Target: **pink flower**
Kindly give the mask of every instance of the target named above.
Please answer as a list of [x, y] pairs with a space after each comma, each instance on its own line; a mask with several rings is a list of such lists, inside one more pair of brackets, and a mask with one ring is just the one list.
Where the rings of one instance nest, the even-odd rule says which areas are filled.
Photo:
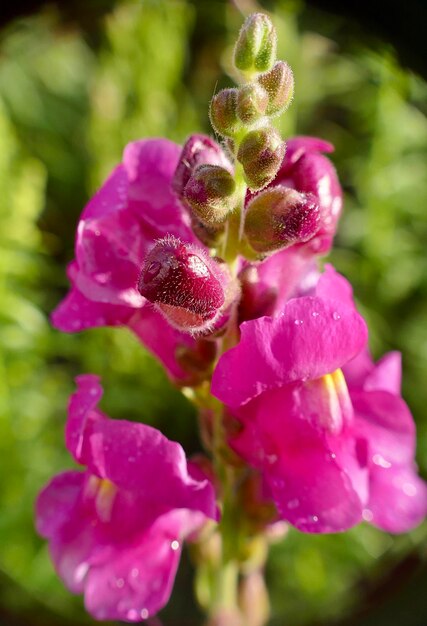
[[401, 372], [401, 355], [397, 352], [388, 353], [375, 365], [367, 351], [363, 351], [352, 361], [343, 368], [355, 414], [352, 436], [359, 442], [359, 451], [361, 455], [365, 454], [369, 477], [369, 497], [363, 512], [364, 519], [385, 530], [394, 533], [405, 532], [418, 525], [427, 515], [427, 485], [417, 474], [417, 468], [414, 461], [416, 442], [415, 426], [408, 407], [400, 396]]
[[[242, 319], [252, 319], [259, 316], [280, 314], [288, 299], [297, 295], [302, 283], [309, 283], [317, 279], [316, 260], [318, 255], [326, 253], [330, 249], [342, 208], [342, 192], [335, 169], [330, 160], [321, 153], [333, 152], [333, 145], [320, 139], [311, 137], [296, 137], [287, 141], [287, 150], [281, 167], [276, 177], [266, 190], [279, 186], [288, 187], [304, 194], [312, 194], [317, 200], [320, 211], [320, 227], [315, 236], [306, 243], [298, 244], [277, 252], [258, 264], [252, 264], [249, 271], [245, 269], [246, 275], [243, 285], [243, 296]], [[248, 195], [249, 201], [253, 195]]]
[[118, 619], [135, 623], [160, 610], [169, 599], [180, 556], [182, 541], [201, 526], [207, 518], [216, 519], [217, 515], [213, 487], [207, 479], [200, 479], [200, 471], [188, 464], [181, 446], [165, 438], [158, 430], [142, 424], [111, 420], [97, 409], [97, 404], [103, 394], [97, 376], [85, 375], [77, 378], [78, 390], [71, 398], [66, 431], [66, 444], [76, 461], [86, 467], [85, 472], [67, 471], [53, 478], [40, 494], [36, 506], [38, 532], [49, 540], [51, 555], [57, 571], [69, 589], [75, 593], [84, 593], [86, 609], [97, 619]]
[[78, 225], [75, 248], [76, 258], [69, 266], [68, 273], [72, 286], [71, 290], [52, 315], [53, 325], [66, 332], [75, 332], [91, 327], [107, 325], [127, 325], [149, 349], [160, 359], [171, 377], [184, 382], [188, 376], [177, 356], [181, 352], [197, 350], [195, 339], [171, 326], [162, 315], [139, 292], [137, 286], [144, 259], [156, 240], [170, 234], [188, 244], [200, 244], [191, 230], [189, 214], [182, 206], [171, 189], [171, 183], [182, 148], [164, 138], [132, 142], [125, 149], [122, 162], [84, 209]]
[[[351, 365], [352, 360], [364, 351], [367, 339], [366, 325], [354, 307], [350, 285], [329, 266], [309, 294], [289, 300], [279, 316], [258, 318], [241, 324], [241, 342], [221, 357], [213, 376], [212, 393], [227, 405], [232, 415], [241, 422], [242, 431], [229, 441], [233, 449], [261, 472], [281, 517], [304, 532], [329, 532], [345, 530], [365, 518], [380, 527], [393, 532], [401, 532], [417, 525], [425, 516], [427, 509], [426, 485], [416, 476], [414, 462], [415, 433], [412, 418], [406, 405], [398, 394], [397, 385], [386, 381], [388, 376], [369, 362], [369, 368]], [[352, 373], [347, 386], [342, 367]], [[386, 361], [388, 370], [393, 367]]]

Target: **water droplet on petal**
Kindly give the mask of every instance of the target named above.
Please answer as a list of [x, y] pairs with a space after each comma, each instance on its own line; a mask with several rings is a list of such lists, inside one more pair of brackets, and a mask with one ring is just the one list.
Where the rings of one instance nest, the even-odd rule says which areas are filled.
[[317, 523], [319, 519], [317, 515], [310, 515], [309, 517], [309, 521], [316, 523]]
[[131, 577], [133, 578], [137, 578], [139, 574], [139, 569], [137, 568], [133, 568], [131, 571]]
[[125, 583], [124, 579], [122, 578], [118, 578], [115, 583], [118, 588], [123, 588]]
[[173, 551], [177, 551], [179, 549], [180, 545], [179, 541], [175, 540], [174, 539], [171, 543], [171, 548]]
[[77, 567], [75, 572], [74, 579], [76, 583], [80, 583], [85, 577], [89, 569], [89, 565], [86, 563], [82, 563]]
[[298, 326], [303, 324], [303, 320], [299, 319], [295, 319], [294, 322], [295, 325], [299, 325]]
[[332, 316], [335, 321], [337, 321], [341, 319], [341, 315], [338, 312], [334, 311]]
[[411, 483], [404, 483], [402, 487], [402, 490], [407, 496], [412, 497], [416, 495], [417, 491], [417, 489], [415, 485]]
[[331, 459], [336, 459], [336, 454], [335, 453], [331, 453], [331, 456], [330, 454]]
[[140, 614], [142, 619], [147, 619], [149, 616], [149, 611], [145, 608], [143, 608]]
[[139, 612], [135, 609], [129, 609], [126, 615], [127, 619], [132, 620], [130, 621], [135, 621], [139, 619]]
[[387, 461], [386, 460], [382, 455], [378, 454], [374, 454], [372, 458], [373, 463], [383, 468], [387, 469], [391, 467], [391, 463]]
[[316, 317], [315, 318], [319, 316], [319, 312], [315, 311], [311, 311], [313, 312], [311, 313], [312, 317]]
[[371, 510], [369, 509], [363, 509], [362, 514], [362, 518], [366, 521], [368, 522], [372, 521], [373, 517], [373, 514]]
[[287, 505], [288, 509], [292, 510], [297, 508], [300, 504], [299, 500], [296, 498], [291, 500], [290, 500]]

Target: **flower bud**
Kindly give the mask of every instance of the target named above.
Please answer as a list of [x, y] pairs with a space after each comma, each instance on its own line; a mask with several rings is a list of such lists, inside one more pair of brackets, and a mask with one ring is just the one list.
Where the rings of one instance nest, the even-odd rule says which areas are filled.
[[227, 88], [229, 89], [224, 89], [214, 95], [211, 101], [209, 114], [211, 123], [215, 131], [224, 136], [228, 136], [232, 137], [242, 126], [237, 114], [237, 106], [238, 88]]
[[240, 145], [237, 156], [238, 161], [242, 164], [244, 171], [246, 182], [251, 190], [260, 190], [272, 181], [278, 172], [284, 156], [286, 148], [286, 144], [282, 140], [279, 133], [276, 129], [269, 127], [251, 131], [245, 136]]
[[184, 190], [184, 199], [199, 220], [207, 226], [215, 227], [224, 222], [228, 214], [234, 207], [234, 195], [236, 187], [234, 179], [228, 170], [217, 165], [204, 164], [197, 167], [188, 181]]
[[283, 186], [277, 186], [264, 191], [251, 200], [247, 208], [245, 224], [245, 234], [252, 248], [259, 253], [268, 253], [294, 244], [308, 241], [315, 235], [320, 226], [320, 210], [315, 196], [310, 193], [304, 194]]
[[224, 152], [220, 146], [208, 136], [200, 134], [195, 134], [190, 136], [184, 145], [174, 175], [172, 182], [172, 187], [179, 197], [182, 197], [186, 185], [196, 167], [202, 164], [210, 164], [222, 166], [232, 172], [232, 167]]
[[267, 115], [271, 116], [283, 113], [289, 105], [292, 99], [294, 90], [294, 80], [293, 73], [289, 65], [283, 61], [278, 61], [270, 71], [259, 76], [257, 80], [260, 85], [264, 88], [268, 95], [268, 104], [266, 110]]
[[253, 82], [245, 85], [239, 89], [237, 99], [237, 113], [240, 119], [243, 123], [250, 124], [254, 122], [265, 114], [269, 100], [267, 92], [260, 84]]
[[228, 286], [229, 278], [223, 268], [205, 253], [203, 249], [191, 244], [185, 244], [180, 240], [171, 236], [167, 236], [156, 243], [145, 259], [139, 281], [138, 288], [141, 295], [154, 304], [172, 325], [182, 331], [195, 332], [206, 330], [218, 319], [221, 309], [225, 302], [225, 291]]
[[235, 67], [245, 73], [251, 74], [255, 73], [268, 71], [272, 66], [276, 57], [277, 37], [275, 29], [269, 17], [261, 13], [254, 13], [246, 19], [241, 29], [234, 51], [234, 63]]

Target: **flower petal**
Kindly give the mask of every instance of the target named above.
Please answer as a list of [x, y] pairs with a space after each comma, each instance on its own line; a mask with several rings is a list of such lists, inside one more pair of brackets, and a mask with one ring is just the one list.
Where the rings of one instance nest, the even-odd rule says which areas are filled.
[[385, 468], [377, 467], [371, 475], [370, 490], [370, 499], [368, 507], [364, 513], [365, 517], [374, 525], [386, 531], [393, 533], [401, 533], [409, 531], [419, 525], [425, 518], [427, 514], [427, 485], [422, 479], [418, 477], [415, 470], [410, 466]]
[[236, 417], [241, 420], [245, 430], [231, 441], [232, 447], [255, 467], [261, 470], [282, 518], [288, 521], [303, 532], [325, 533], [345, 530], [361, 520], [362, 506], [360, 499], [345, 469], [337, 462], [344, 459], [343, 443], [339, 437], [328, 438], [325, 433], [309, 420], [309, 416], [302, 414], [299, 394], [304, 392], [303, 387], [292, 386], [265, 393], [236, 412]]
[[[365, 346], [367, 339], [366, 324], [354, 307], [349, 305], [347, 300], [327, 299], [323, 287], [321, 293], [323, 297], [311, 296], [296, 298], [287, 303], [281, 316], [275, 318], [265, 317], [242, 323], [240, 343], [222, 356], [213, 375], [212, 386], [212, 393], [227, 405], [234, 407], [241, 405], [268, 389], [283, 386], [296, 381], [318, 378], [341, 367], [355, 356]], [[342, 293], [342, 288], [334, 289], [335, 281], [333, 274], [325, 279], [330, 282], [333, 297]]]
[[161, 609], [169, 600], [181, 554], [181, 543], [186, 535], [200, 525], [199, 515], [183, 510], [170, 513], [159, 518], [146, 532], [142, 534], [131, 544], [114, 552], [109, 560], [91, 568], [88, 575], [85, 587], [85, 607], [97, 619], [123, 620], [129, 622], [137, 622], [147, 618]]
[[196, 242], [190, 226], [190, 217], [178, 200], [172, 190], [171, 183], [181, 152], [181, 147], [173, 142], [165, 139], [148, 139], [129, 143], [124, 150], [123, 159], [123, 164], [127, 174], [129, 183], [129, 207], [141, 221], [152, 229], [155, 234], [153, 239], [171, 234], [188, 242]]

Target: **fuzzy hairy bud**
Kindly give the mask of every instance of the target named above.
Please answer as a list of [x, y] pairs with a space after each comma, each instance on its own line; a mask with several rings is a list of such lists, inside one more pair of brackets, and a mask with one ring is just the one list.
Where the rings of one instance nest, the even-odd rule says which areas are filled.
[[267, 15], [260, 13], [255, 13], [247, 17], [240, 31], [234, 50], [234, 64], [236, 68], [244, 73], [251, 74], [268, 71], [272, 66], [276, 58], [277, 38], [275, 29], [270, 19]]
[[269, 127], [251, 131], [245, 136], [240, 145], [237, 156], [238, 161], [242, 164], [246, 181], [251, 190], [260, 190], [270, 183], [275, 177], [281, 165], [286, 149], [286, 144], [283, 142], [279, 133], [276, 129]]
[[257, 195], [248, 205], [245, 223], [245, 234], [251, 247], [257, 252], [263, 254], [272, 252], [276, 250], [285, 248], [297, 243], [307, 242], [316, 234], [320, 226], [320, 211], [316, 197], [310, 193], [305, 194], [284, 186], [277, 186], [266, 190]]
[[237, 113], [241, 121], [245, 124], [250, 124], [254, 122], [264, 115], [266, 112], [269, 99], [267, 92], [260, 84], [254, 82], [245, 85], [238, 90], [237, 103]]
[[236, 186], [234, 179], [228, 170], [217, 165], [204, 164], [197, 167], [188, 181], [184, 190], [184, 199], [186, 203], [201, 222], [209, 227], [215, 227], [221, 225], [226, 219], [229, 213], [233, 208], [233, 202]]
[[220, 146], [208, 136], [201, 134], [194, 134], [189, 137], [183, 147], [172, 181], [172, 187], [179, 197], [182, 198], [185, 187], [197, 166], [204, 164], [209, 164], [221, 166], [231, 171], [232, 167], [224, 152]]
[[212, 126], [216, 132], [226, 137], [233, 137], [236, 132], [240, 129], [241, 123], [237, 113], [238, 88], [230, 88], [222, 90], [213, 96], [210, 105], [209, 115]]
[[268, 94], [268, 103], [266, 109], [266, 114], [270, 116], [278, 115], [284, 112], [292, 101], [294, 90], [294, 78], [293, 73], [289, 65], [283, 61], [277, 61], [274, 66], [270, 71], [263, 74], [258, 77], [258, 82]]
[[191, 244], [186, 244], [174, 237], [168, 236], [158, 241], [146, 257], [140, 276], [138, 287], [140, 293], [157, 307], [174, 327], [186, 332], [199, 332], [207, 329], [216, 321], [225, 302], [225, 293], [229, 279], [226, 273], [219, 264], [207, 255], [204, 250]]

